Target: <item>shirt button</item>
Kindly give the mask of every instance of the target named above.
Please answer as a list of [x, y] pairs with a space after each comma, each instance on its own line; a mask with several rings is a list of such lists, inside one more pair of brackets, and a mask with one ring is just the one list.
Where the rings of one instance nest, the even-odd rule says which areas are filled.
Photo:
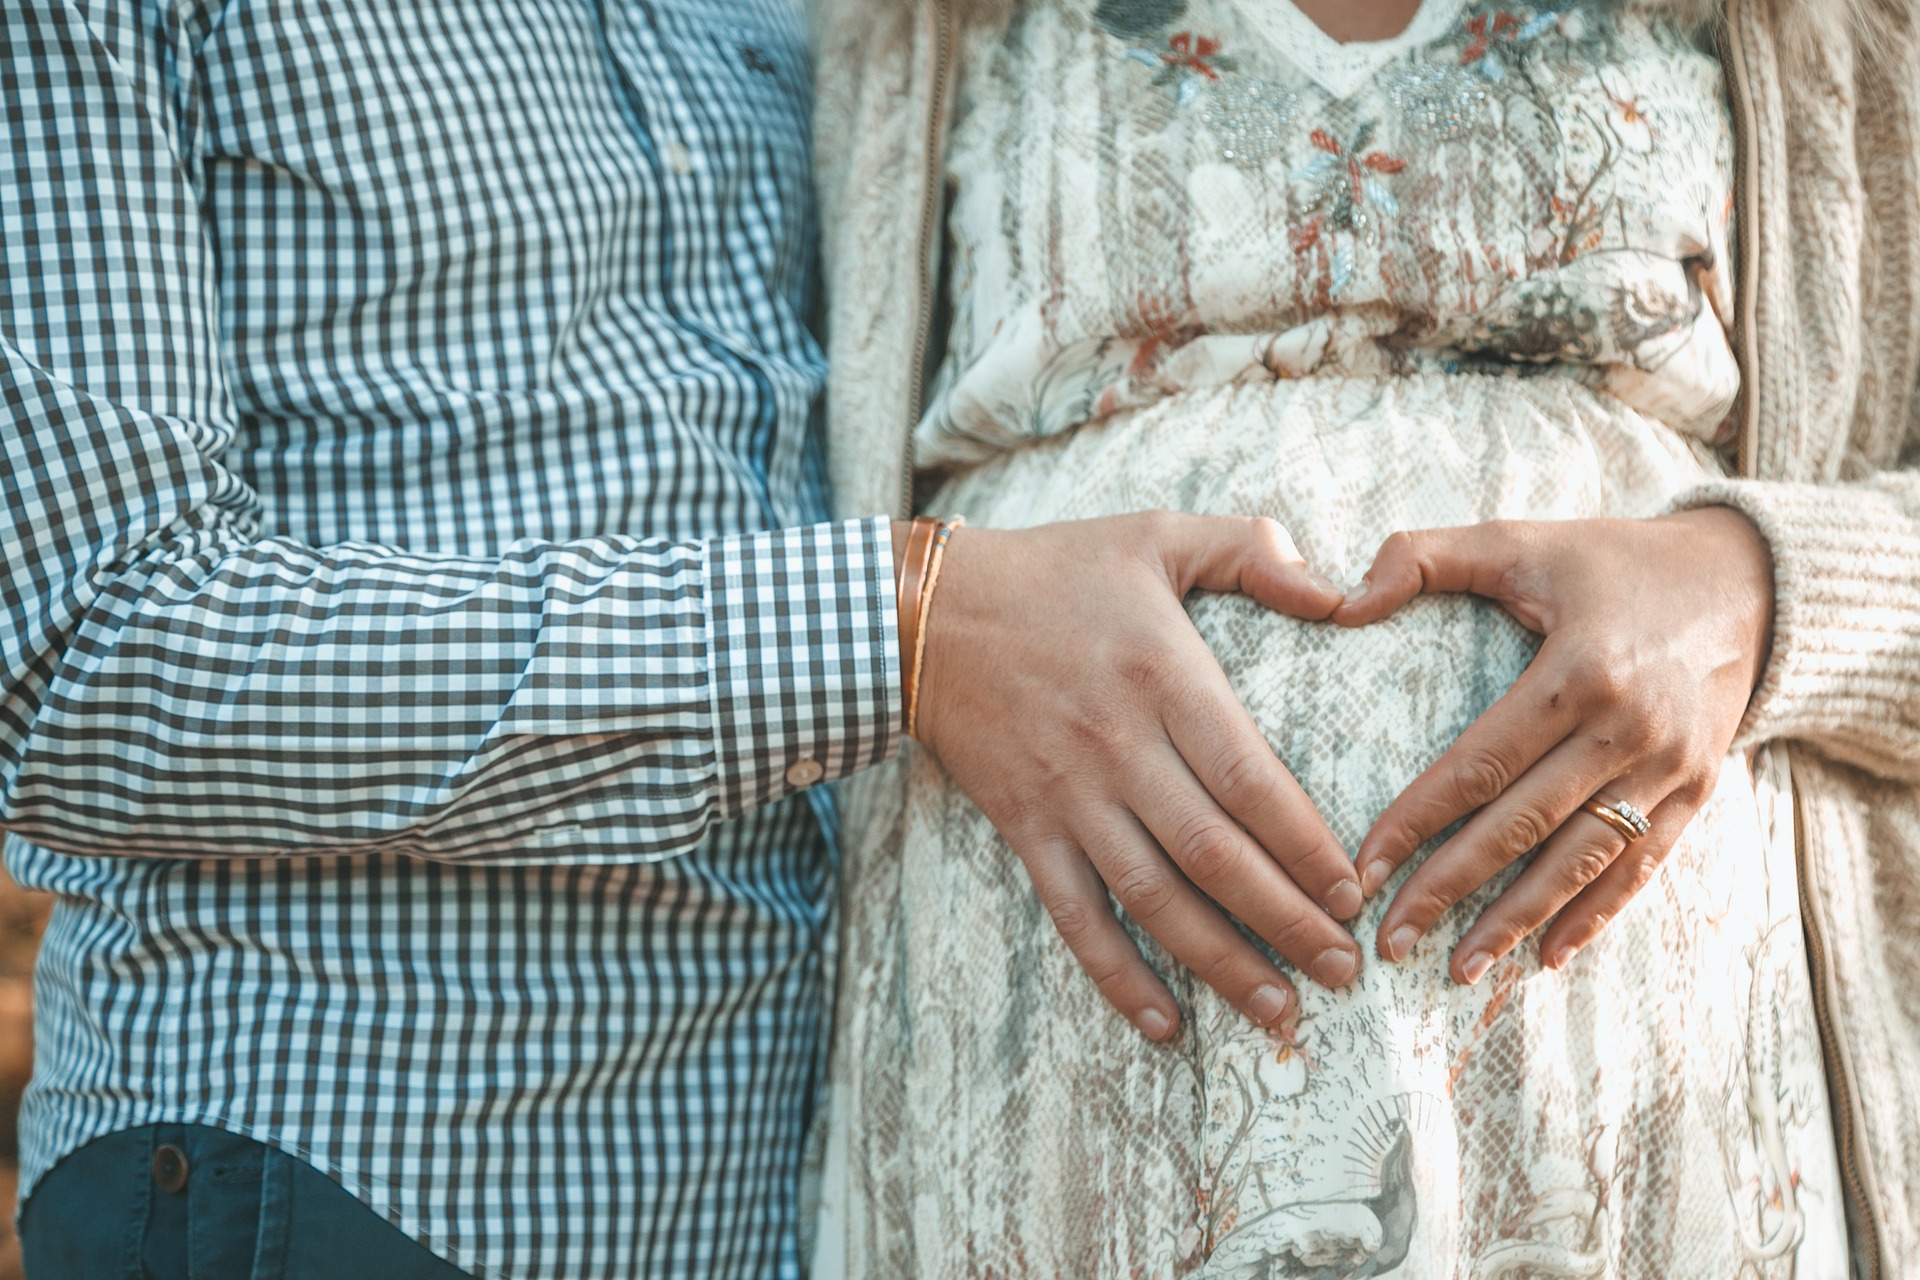
[[673, 141], [668, 143], [664, 149], [664, 157], [669, 168], [676, 174], [683, 177], [689, 175], [692, 170], [692, 156], [687, 147], [679, 141]]
[[797, 788], [805, 788], [819, 781], [824, 776], [824, 767], [813, 757], [804, 757], [790, 765], [785, 774], [787, 782]]
[[156, 1150], [152, 1159], [151, 1170], [154, 1181], [161, 1191], [171, 1194], [180, 1192], [187, 1184], [189, 1172], [189, 1163], [183, 1151], [175, 1145], [165, 1143]]

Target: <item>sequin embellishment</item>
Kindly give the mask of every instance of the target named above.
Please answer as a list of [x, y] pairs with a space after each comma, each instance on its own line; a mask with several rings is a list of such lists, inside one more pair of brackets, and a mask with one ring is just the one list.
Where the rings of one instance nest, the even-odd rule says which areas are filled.
[[1292, 123], [1299, 106], [1298, 95], [1278, 83], [1258, 78], [1238, 78], [1210, 86], [1202, 109], [1205, 122], [1217, 137], [1221, 159], [1242, 167], [1259, 167], [1279, 152], [1286, 128]]
[[1431, 142], [1454, 142], [1470, 134], [1488, 110], [1492, 92], [1484, 79], [1459, 66], [1428, 62], [1409, 62], [1396, 72], [1387, 83], [1388, 93], [1407, 129]]

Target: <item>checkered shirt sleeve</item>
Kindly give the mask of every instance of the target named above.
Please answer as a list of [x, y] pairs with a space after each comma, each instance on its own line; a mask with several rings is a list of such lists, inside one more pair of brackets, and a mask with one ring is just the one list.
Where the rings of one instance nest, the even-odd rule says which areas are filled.
[[218, 331], [217, 266], [186, 157], [197, 127], [179, 31], [155, 44], [136, 6], [32, 3], [9, 12], [0, 37], [8, 104], [0, 116], [0, 449], [0, 826], [62, 852], [201, 857], [385, 851], [437, 859], [528, 859], [549, 846], [571, 859], [654, 859], [689, 850], [714, 823], [795, 791], [787, 771], [809, 758], [828, 781], [886, 757], [900, 721], [890, 538], [881, 518], [707, 539], [596, 538], [516, 541], [496, 555], [419, 554], [364, 542], [319, 546], [261, 534], [259, 497], [226, 461], [237, 423]]

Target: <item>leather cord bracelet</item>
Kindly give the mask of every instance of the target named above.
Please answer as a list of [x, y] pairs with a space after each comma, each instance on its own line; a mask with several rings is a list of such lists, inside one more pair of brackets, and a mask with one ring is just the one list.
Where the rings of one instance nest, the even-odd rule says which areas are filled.
[[911, 733], [914, 694], [917, 690], [917, 661], [920, 650], [919, 628], [921, 619], [920, 598], [940, 521], [927, 517], [917, 517], [911, 521], [902, 554], [896, 597], [900, 666], [906, 695], [904, 708], [907, 731]]
[[945, 522], [920, 516], [912, 521], [903, 552], [897, 599], [905, 708], [905, 731], [909, 737], [917, 737], [920, 679], [932, 602], [946, 548], [953, 531], [966, 523], [960, 516]]

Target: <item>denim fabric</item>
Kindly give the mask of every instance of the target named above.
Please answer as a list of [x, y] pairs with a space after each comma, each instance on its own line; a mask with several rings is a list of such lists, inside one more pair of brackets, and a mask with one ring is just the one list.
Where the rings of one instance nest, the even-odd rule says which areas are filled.
[[[367, 1208], [318, 1169], [277, 1149], [208, 1126], [152, 1125], [118, 1132], [89, 1142], [66, 1157], [39, 1183], [25, 1207], [21, 1235], [29, 1280], [472, 1280]], [[189, 1169], [184, 1187], [168, 1192], [155, 1181], [154, 1154], [167, 1143], [184, 1151]]]

